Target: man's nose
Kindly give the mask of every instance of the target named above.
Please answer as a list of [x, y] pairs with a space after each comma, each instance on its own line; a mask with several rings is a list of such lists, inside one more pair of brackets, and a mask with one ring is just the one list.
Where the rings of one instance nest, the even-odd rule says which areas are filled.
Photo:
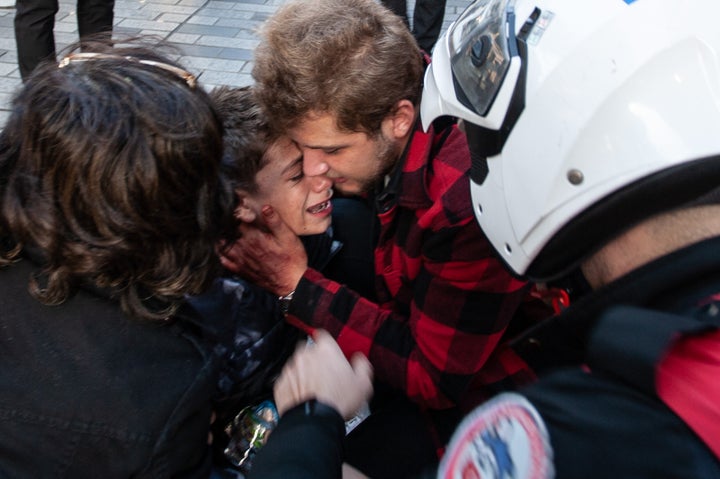
[[312, 191], [319, 193], [320, 192], [327, 190], [332, 187], [332, 180], [322, 175], [317, 176], [308, 176], [310, 182]]
[[307, 149], [303, 152], [303, 173], [309, 177], [314, 177], [326, 174], [329, 170], [329, 166], [324, 158], [324, 154], [321, 150]]

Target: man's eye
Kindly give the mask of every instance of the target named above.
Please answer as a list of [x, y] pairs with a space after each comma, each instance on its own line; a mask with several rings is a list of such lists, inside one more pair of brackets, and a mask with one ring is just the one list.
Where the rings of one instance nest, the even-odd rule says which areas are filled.
[[297, 174], [290, 177], [290, 181], [297, 182], [301, 181], [303, 179], [304, 175], [304, 174], [301, 168], [298, 174]]
[[334, 155], [340, 152], [340, 148], [335, 148], [331, 149], [328, 149], [324, 150], [325, 154], [332, 155]]

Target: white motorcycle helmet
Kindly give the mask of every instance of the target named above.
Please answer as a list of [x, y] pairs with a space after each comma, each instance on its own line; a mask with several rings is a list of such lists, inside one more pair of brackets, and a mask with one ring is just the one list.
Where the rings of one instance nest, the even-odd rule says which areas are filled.
[[463, 119], [472, 155], [471, 190], [476, 218], [496, 250], [515, 273], [540, 282], [558, 278], [578, 265], [583, 258], [638, 221], [689, 202], [720, 186], [720, 0], [479, 0], [473, 3], [438, 42], [426, 75], [420, 115], [426, 130], [436, 117], [449, 115]]

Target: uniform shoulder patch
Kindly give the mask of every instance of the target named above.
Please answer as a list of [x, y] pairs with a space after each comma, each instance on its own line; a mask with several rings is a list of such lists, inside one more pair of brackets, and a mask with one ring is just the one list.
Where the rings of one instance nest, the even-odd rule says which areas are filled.
[[549, 479], [554, 477], [553, 455], [546, 426], [534, 406], [524, 397], [515, 393], [503, 393], [478, 407], [465, 418], [455, 432], [441, 463], [438, 478], [447, 479]]

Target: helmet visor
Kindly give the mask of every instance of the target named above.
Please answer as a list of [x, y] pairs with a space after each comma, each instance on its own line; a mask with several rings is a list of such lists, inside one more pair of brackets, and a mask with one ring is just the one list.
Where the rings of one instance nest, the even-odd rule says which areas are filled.
[[515, 35], [512, 15], [515, 0], [478, 0], [468, 8], [453, 25], [448, 35], [452, 69], [459, 101], [474, 112], [482, 116], [486, 115], [499, 91], [510, 64], [511, 56], [516, 55]]

